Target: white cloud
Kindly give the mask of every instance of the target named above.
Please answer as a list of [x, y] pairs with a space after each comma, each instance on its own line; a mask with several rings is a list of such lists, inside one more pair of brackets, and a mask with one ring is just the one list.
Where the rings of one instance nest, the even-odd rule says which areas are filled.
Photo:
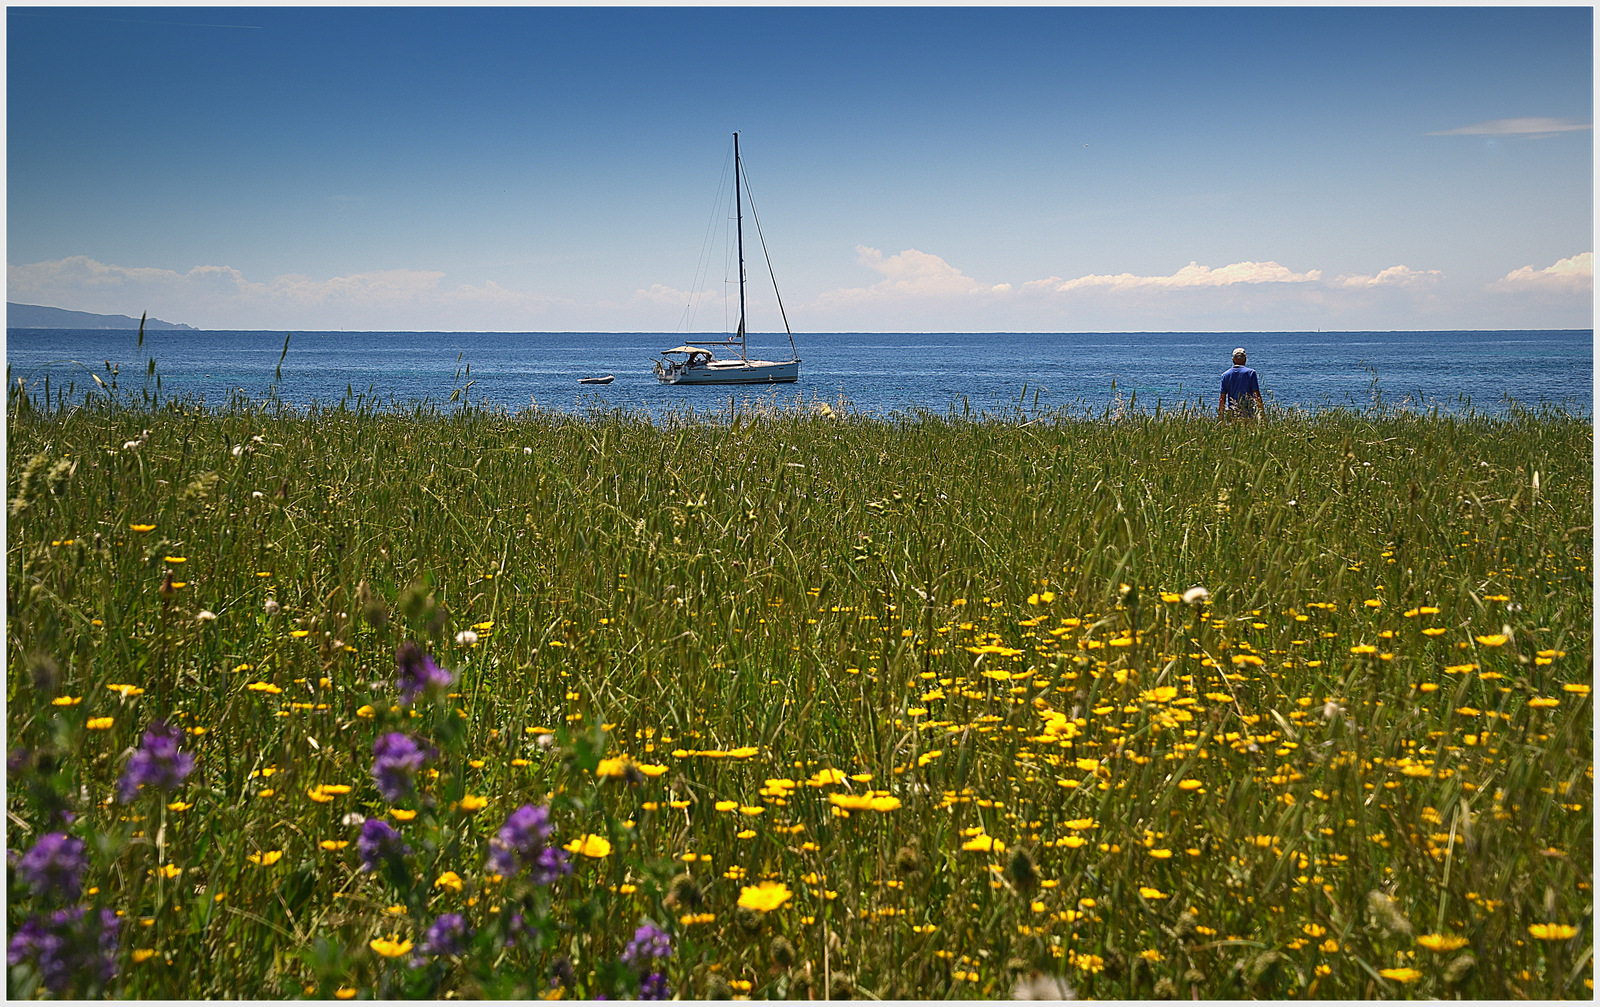
[[635, 291], [635, 298], [642, 299], [653, 303], [674, 306], [680, 306], [689, 304], [691, 295], [687, 292], [678, 290], [662, 284], [658, 283], [647, 289], [640, 289]]
[[157, 268], [108, 265], [82, 255], [59, 260], [8, 266], [8, 299], [102, 313], [138, 315], [148, 310], [152, 316], [205, 328], [396, 328], [409, 330], [479, 326], [504, 329], [535, 328], [540, 313], [557, 299], [511, 291], [495, 283], [446, 285], [443, 272], [411, 269], [379, 270], [319, 279], [297, 274], [284, 274], [265, 282], [251, 280], [233, 267], [204, 265], [182, 272]]
[[1127, 272], [988, 283], [977, 280], [937, 255], [913, 249], [889, 256], [872, 247], [859, 246], [856, 262], [882, 277], [873, 285], [829, 291], [803, 306], [811, 328], [856, 331], [887, 330], [1052, 331], [1303, 328], [1344, 325], [1355, 328], [1429, 328], [1445, 305], [1435, 291], [1444, 278], [1441, 271], [1394, 265], [1369, 274], [1341, 274], [1330, 279], [1321, 269], [1296, 270], [1275, 261], [1241, 261], [1214, 267], [1193, 261], [1170, 274], [1148, 275]]
[[1192, 262], [1169, 276], [1140, 276], [1129, 273], [1110, 275], [1091, 274], [1061, 283], [1056, 289], [1064, 292], [1089, 288], [1105, 288], [1113, 290], [1203, 288], [1225, 287], [1237, 284], [1291, 283], [1312, 283], [1320, 279], [1320, 271], [1314, 270], [1304, 273], [1296, 273], [1275, 262], [1259, 262], [1244, 261], [1215, 269]]
[[1438, 270], [1414, 270], [1401, 264], [1382, 270], [1373, 276], [1351, 275], [1342, 275], [1332, 281], [1334, 285], [1347, 288], [1370, 288], [1388, 286], [1415, 287], [1436, 282], [1444, 275]]
[[1569, 119], [1550, 117], [1518, 117], [1491, 120], [1455, 128], [1430, 132], [1424, 135], [1434, 136], [1471, 135], [1544, 137], [1563, 132], [1592, 130], [1592, 124], [1576, 122]]
[[1547, 268], [1536, 270], [1530, 265], [1512, 271], [1492, 284], [1491, 289], [1511, 291], [1542, 291], [1582, 293], [1593, 289], [1593, 252], [1586, 252], [1558, 261]]
[[1004, 294], [1010, 290], [1010, 284], [985, 285], [967, 276], [939, 256], [911, 249], [887, 257], [878, 249], [865, 246], [856, 246], [857, 263], [884, 276], [882, 280], [870, 286], [837, 290], [825, 293], [818, 298], [818, 305], [825, 309], [872, 302], [909, 300], [922, 301]]

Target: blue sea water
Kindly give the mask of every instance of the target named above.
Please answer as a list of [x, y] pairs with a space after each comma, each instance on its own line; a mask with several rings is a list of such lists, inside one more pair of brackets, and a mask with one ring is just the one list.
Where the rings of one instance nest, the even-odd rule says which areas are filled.
[[[710, 413], [756, 396], [844, 401], [855, 411], [881, 416], [914, 411], [1002, 413], [1021, 405], [1095, 412], [1120, 406], [1169, 409], [1185, 404], [1214, 409], [1221, 375], [1235, 346], [1246, 347], [1269, 403], [1310, 409], [1371, 406], [1374, 402], [1453, 412], [1504, 413], [1513, 402], [1527, 407], [1556, 406], [1587, 416], [1593, 411], [1593, 330], [1350, 332], [962, 334], [801, 333], [794, 337], [802, 360], [798, 384], [765, 387], [663, 386], [654, 379], [650, 360], [685, 337], [660, 333], [293, 332], [275, 382], [286, 333], [269, 331], [147, 331], [142, 350], [133, 331], [13, 329], [7, 331], [8, 380], [40, 390], [47, 375], [53, 392], [70, 385], [79, 400], [108, 362], [120, 368], [119, 387], [139, 390], [154, 358], [163, 396], [193, 396], [220, 406], [236, 391], [258, 398], [272, 390], [291, 405], [336, 404], [349, 393], [388, 403], [448, 403], [458, 390], [474, 404], [585, 412], [596, 407], [641, 410], [654, 415], [688, 406]], [[750, 355], [786, 359], [788, 346], [784, 336], [751, 334]], [[609, 386], [579, 386], [580, 376], [615, 374]]]

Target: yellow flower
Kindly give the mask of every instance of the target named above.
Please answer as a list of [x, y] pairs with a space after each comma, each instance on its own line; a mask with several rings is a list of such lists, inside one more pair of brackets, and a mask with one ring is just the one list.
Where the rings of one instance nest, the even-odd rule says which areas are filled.
[[373, 951], [386, 958], [398, 958], [408, 953], [414, 944], [410, 940], [400, 941], [396, 939], [375, 938], [368, 943]]
[[1546, 924], [1533, 924], [1528, 927], [1529, 934], [1538, 940], [1568, 940], [1577, 934], [1576, 926], [1551, 923]]
[[1447, 952], [1456, 950], [1468, 944], [1467, 938], [1455, 935], [1433, 934], [1426, 934], [1417, 937], [1416, 942], [1428, 950], [1436, 952]]
[[837, 784], [843, 782], [846, 777], [842, 771], [830, 768], [819, 771], [807, 780], [810, 786], [818, 787]]
[[193, 804], [179, 801], [166, 804], [168, 810], [174, 812], [183, 812], [194, 806]]
[[418, 813], [412, 810], [407, 810], [395, 808], [390, 808], [389, 814], [398, 821], [407, 822], [415, 819]]
[[464, 884], [459, 875], [452, 871], [446, 871], [437, 878], [434, 883], [434, 887], [447, 888], [457, 893], [463, 892]]
[[1529, 699], [1527, 705], [1532, 708], [1547, 708], [1559, 706], [1560, 701], [1556, 698], [1544, 697], [1535, 697]]
[[322, 849], [333, 852], [346, 848], [350, 842], [343, 840], [324, 840], [318, 843]]
[[486, 807], [489, 800], [485, 797], [467, 794], [460, 799], [459, 808], [466, 813], [474, 813]]
[[60, 696], [51, 700], [52, 705], [66, 707], [76, 705], [81, 702], [82, 697]]
[[739, 906], [765, 913], [777, 908], [791, 898], [791, 893], [785, 885], [779, 882], [764, 881], [757, 886], [742, 887], [738, 902]]
[[1499, 647], [1508, 642], [1508, 636], [1504, 634], [1489, 634], [1483, 635], [1475, 636], [1476, 641], [1483, 646], [1492, 647]]
[[359, 718], [366, 719], [371, 719], [375, 717], [377, 711], [370, 705], [363, 705], [357, 709], [356, 714]]
[[1148, 900], [1158, 900], [1167, 898], [1170, 896], [1157, 889], [1145, 886], [1141, 886], [1139, 890], [1141, 896]]
[[340, 987], [335, 990], [334, 996], [338, 999], [343, 1000], [353, 999], [357, 994], [358, 990], [352, 987]]
[[274, 684], [263, 681], [257, 681], [247, 685], [248, 690], [272, 694], [278, 694], [282, 692], [282, 689]]
[[114, 724], [114, 717], [108, 717], [89, 718], [86, 724], [87, 729], [94, 731], [110, 730]]
[[1563, 690], [1567, 692], [1579, 695], [1588, 695], [1591, 690], [1589, 685], [1577, 683], [1570, 683], [1563, 685]]
[[1407, 967], [1382, 969], [1378, 973], [1385, 978], [1391, 979], [1403, 983], [1409, 983], [1421, 977], [1423, 973], [1419, 970]]
[[570, 852], [593, 858], [602, 858], [608, 855], [612, 849], [612, 845], [606, 838], [589, 834], [565, 844], [564, 848]]
[[1150, 849], [1149, 854], [1152, 858], [1161, 859], [1171, 859], [1172, 853], [1171, 849], [1162, 849]]
[[168, 879], [174, 879], [178, 877], [182, 874], [183, 869], [171, 864], [166, 864], [157, 869], [155, 872]]
[[1179, 788], [1186, 791], [1199, 789], [1203, 783], [1199, 780], [1190, 778], [1182, 780], [1177, 784]]
[[141, 533], [146, 533], [155, 529], [156, 525], [154, 524], [130, 524], [130, 530]]
[[737, 801], [730, 800], [716, 801], [713, 808], [719, 812], [731, 812], [738, 808], [739, 804]]
[[265, 866], [269, 866], [275, 864], [281, 859], [283, 855], [282, 851], [275, 850], [273, 851], [267, 851], [257, 854], [251, 854], [246, 857], [250, 862]]
[[963, 843], [962, 849], [966, 851], [985, 852], [1003, 852], [1006, 848], [1002, 842], [991, 836], [980, 834]]
[[154, 949], [135, 949], [131, 954], [132, 961], [136, 964], [142, 963], [157, 954]]

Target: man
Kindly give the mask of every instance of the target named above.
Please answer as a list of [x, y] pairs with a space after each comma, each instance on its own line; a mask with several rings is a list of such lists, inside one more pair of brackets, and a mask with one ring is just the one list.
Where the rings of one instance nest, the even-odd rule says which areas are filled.
[[1232, 356], [1233, 366], [1222, 375], [1218, 409], [1219, 418], [1227, 415], [1230, 409], [1237, 415], [1251, 420], [1258, 415], [1264, 415], [1264, 404], [1260, 393], [1258, 376], [1255, 370], [1244, 366], [1247, 359], [1246, 351], [1242, 347], [1234, 349]]

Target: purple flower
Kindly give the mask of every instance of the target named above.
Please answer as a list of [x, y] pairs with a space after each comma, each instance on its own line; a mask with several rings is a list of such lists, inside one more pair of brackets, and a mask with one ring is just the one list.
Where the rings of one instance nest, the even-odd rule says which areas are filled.
[[527, 867], [535, 884], [546, 885], [572, 870], [566, 851], [548, 847], [544, 844], [554, 830], [548, 820], [548, 808], [524, 805], [509, 815], [505, 823], [491, 840], [487, 866], [490, 871], [508, 878]]
[[446, 913], [440, 915], [429, 928], [420, 949], [423, 954], [432, 955], [459, 955], [463, 952], [465, 942], [471, 935], [462, 916], [455, 913]]
[[357, 842], [358, 852], [362, 860], [361, 873], [375, 872], [383, 863], [409, 855], [411, 851], [394, 828], [381, 819], [371, 818], [365, 821]]
[[672, 955], [671, 937], [652, 923], [647, 922], [636, 929], [634, 936], [622, 953], [621, 958], [624, 963], [644, 968], [649, 966], [657, 959], [666, 959]]
[[644, 1000], [668, 1000], [673, 993], [664, 973], [658, 971], [650, 973], [644, 976], [641, 981], [639, 999]]
[[152, 723], [144, 734], [141, 746], [130, 759], [119, 783], [119, 799], [124, 803], [131, 802], [143, 786], [168, 791], [176, 789], [194, 768], [194, 755], [178, 751], [178, 743], [182, 737], [182, 731], [159, 720]]
[[371, 772], [381, 796], [390, 803], [397, 802], [415, 792], [414, 776], [435, 753], [431, 748], [423, 748], [410, 736], [400, 732], [391, 732], [377, 737], [373, 746], [374, 762]]
[[77, 900], [81, 889], [81, 877], [87, 866], [84, 841], [60, 832], [51, 832], [44, 835], [17, 863], [16, 871], [36, 894], [57, 893], [66, 901]]
[[85, 906], [74, 906], [53, 912], [48, 917], [32, 916], [19, 927], [8, 943], [7, 962], [11, 967], [30, 962], [39, 972], [42, 984], [52, 993], [61, 994], [78, 985], [80, 990], [104, 984], [116, 974], [115, 958], [117, 953], [120, 922], [112, 910], [104, 909], [92, 914]]
[[450, 671], [440, 668], [415, 642], [407, 641], [398, 648], [396, 656], [397, 664], [396, 686], [400, 694], [400, 703], [407, 704], [414, 702], [418, 695], [427, 691], [443, 690], [453, 683], [454, 677]]

